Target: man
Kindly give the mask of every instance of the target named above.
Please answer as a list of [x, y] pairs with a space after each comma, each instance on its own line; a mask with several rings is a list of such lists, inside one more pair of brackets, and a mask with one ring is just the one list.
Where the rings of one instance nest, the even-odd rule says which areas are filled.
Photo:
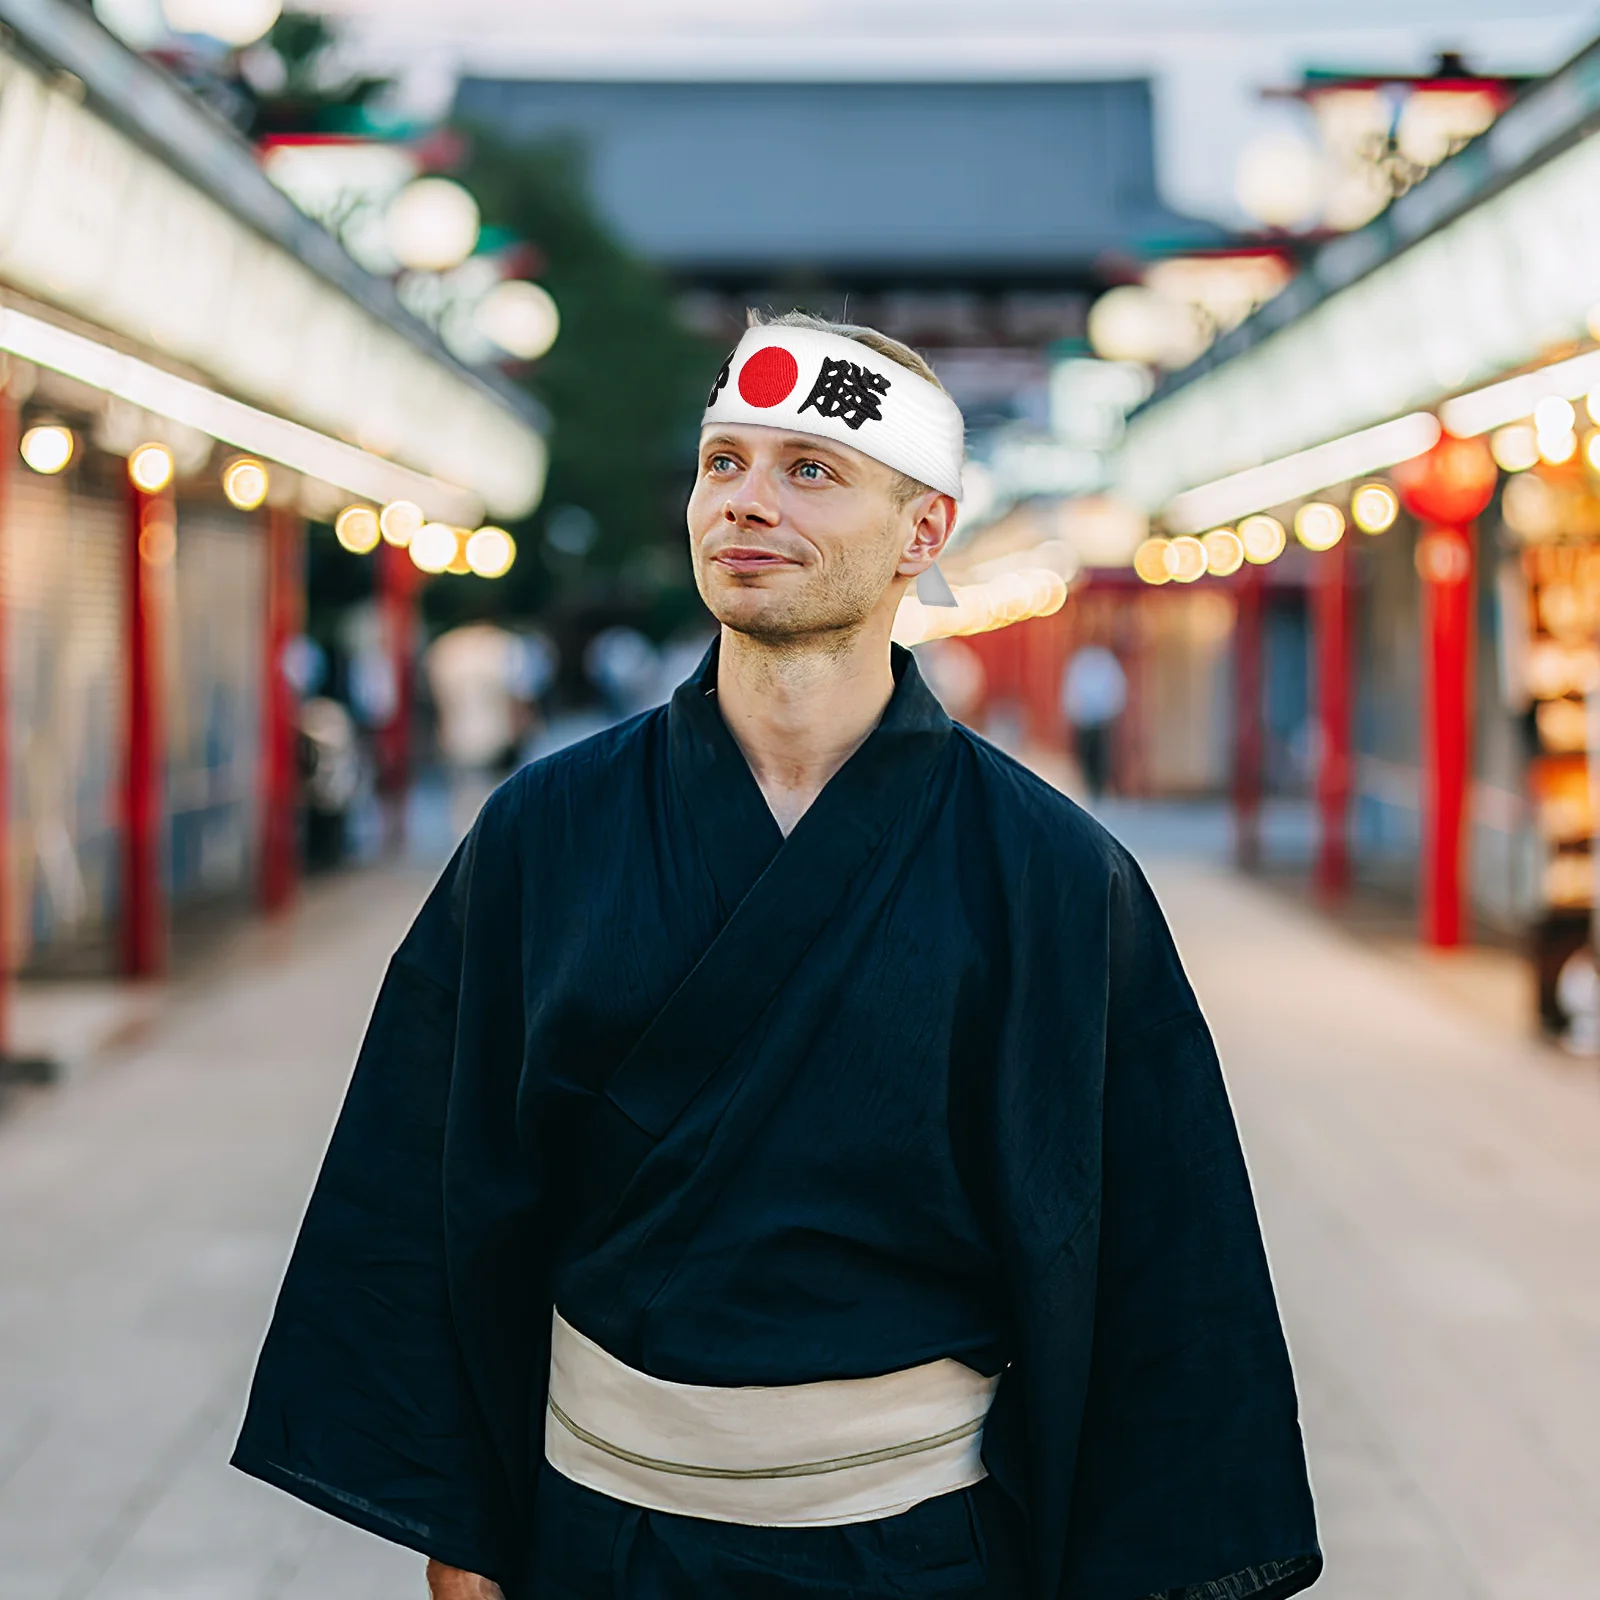
[[663, 707], [522, 771], [493, 796], [394, 958], [262, 1354], [236, 1464], [341, 1517], [425, 1553], [440, 1600], [693, 1600], [841, 1596], [1280, 1600], [1313, 1582], [1320, 1567], [1289, 1370], [1241, 1157], [1209, 1036], [1149, 890], [1130, 859], [1071, 803], [946, 717], [889, 635], [898, 600], [947, 543], [960, 490], [962, 419], [921, 359], [881, 335], [793, 315], [749, 330], [713, 385], [688, 514], [697, 583], [722, 632], [697, 674]]

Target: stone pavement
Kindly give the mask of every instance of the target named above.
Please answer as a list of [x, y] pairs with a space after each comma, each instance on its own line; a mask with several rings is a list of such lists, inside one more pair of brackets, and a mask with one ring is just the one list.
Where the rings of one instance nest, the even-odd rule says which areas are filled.
[[315, 890], [291, 923], [257, 927], [169, 1000], [157, 1031], [137, 1048], [59, 1091], [36, 1095], [0, 1123], [0, 1598], [10, 1600], [401, 1600], [424, 1592], [417, 1558], [320, 1516], [226, 1468], [256, 1346], [385, 958], [426, 888], [421, 875], [375, 873]]
[[1449, 974], [1365, 948], [1278, 898], [1213, 870], [1157, 861], [1153, 874], [1220, 1046], [1242, 1127], [1296, 1363], [1329, 1570], [1317, 1593], [1336, 1600], [1577, 1600], [1600, 1595], [1600, 1082], [1593, 1064], [1572, 1062], [1489, 1020], [1496, 1010], [1463, 1005]]
[[[1214, 866], [1157, 855], [1150, 862], [1228, 1063], [1296, 1357], [1329, 1561], [1326, 1600], [1583, 1600], [1600, 1592], [1600, 1078], [1528, 1042], [1429, 967], [1375, 951]], [[153, 1035], [76, 1083], [27, 1098], [0, 1127], [0, 1600], [418, 1600], [421, 1563], [225, 1468], [255, 1346], [384, 959], [425, 887], [419, 873], [374, 873], [315, 890], [291, 924], [256, 929], [170, 998]]]

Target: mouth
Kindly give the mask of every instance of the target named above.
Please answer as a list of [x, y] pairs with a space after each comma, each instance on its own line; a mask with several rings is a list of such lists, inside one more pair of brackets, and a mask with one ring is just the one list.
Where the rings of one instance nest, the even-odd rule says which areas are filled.
[[752, 575], [798, 565], [796, 561], [772, 551], [756, 547], [730, 547], [719, 551], [712, 559], [717, 566], [734, 575]]

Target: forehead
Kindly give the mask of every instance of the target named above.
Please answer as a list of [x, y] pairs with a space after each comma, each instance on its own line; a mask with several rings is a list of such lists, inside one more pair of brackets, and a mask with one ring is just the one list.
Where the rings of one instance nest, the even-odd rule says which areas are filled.
[[700, 445], [702, 452], [716, 444], [734, 447], [750, 454], [809, 455], [866, 471], [891, 471], [863, 452], [841, 442], [786, 427], [772, 427], [754, 424], [710, 423], [702, 428]]

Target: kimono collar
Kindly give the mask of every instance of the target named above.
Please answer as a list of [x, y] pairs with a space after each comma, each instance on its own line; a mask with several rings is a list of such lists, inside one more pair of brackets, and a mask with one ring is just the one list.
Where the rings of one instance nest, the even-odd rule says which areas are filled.
[[879, 723], [825, 787], [786, 840], [717, 704], [716, 690], [719, 641], [714, 641], [694, 674], [675, 691], [669, 707], [669, 758], [674, 776], [686, 799], [720, 895], [730, 908], [738, 903], [782, 848], [793, 847], [800, 856], [830, 848], [816, 836], [883, 829], [928, 776], [950, 737], [951, 721], [925, 683], [909, 650], [891, 645], [895, 687]]

